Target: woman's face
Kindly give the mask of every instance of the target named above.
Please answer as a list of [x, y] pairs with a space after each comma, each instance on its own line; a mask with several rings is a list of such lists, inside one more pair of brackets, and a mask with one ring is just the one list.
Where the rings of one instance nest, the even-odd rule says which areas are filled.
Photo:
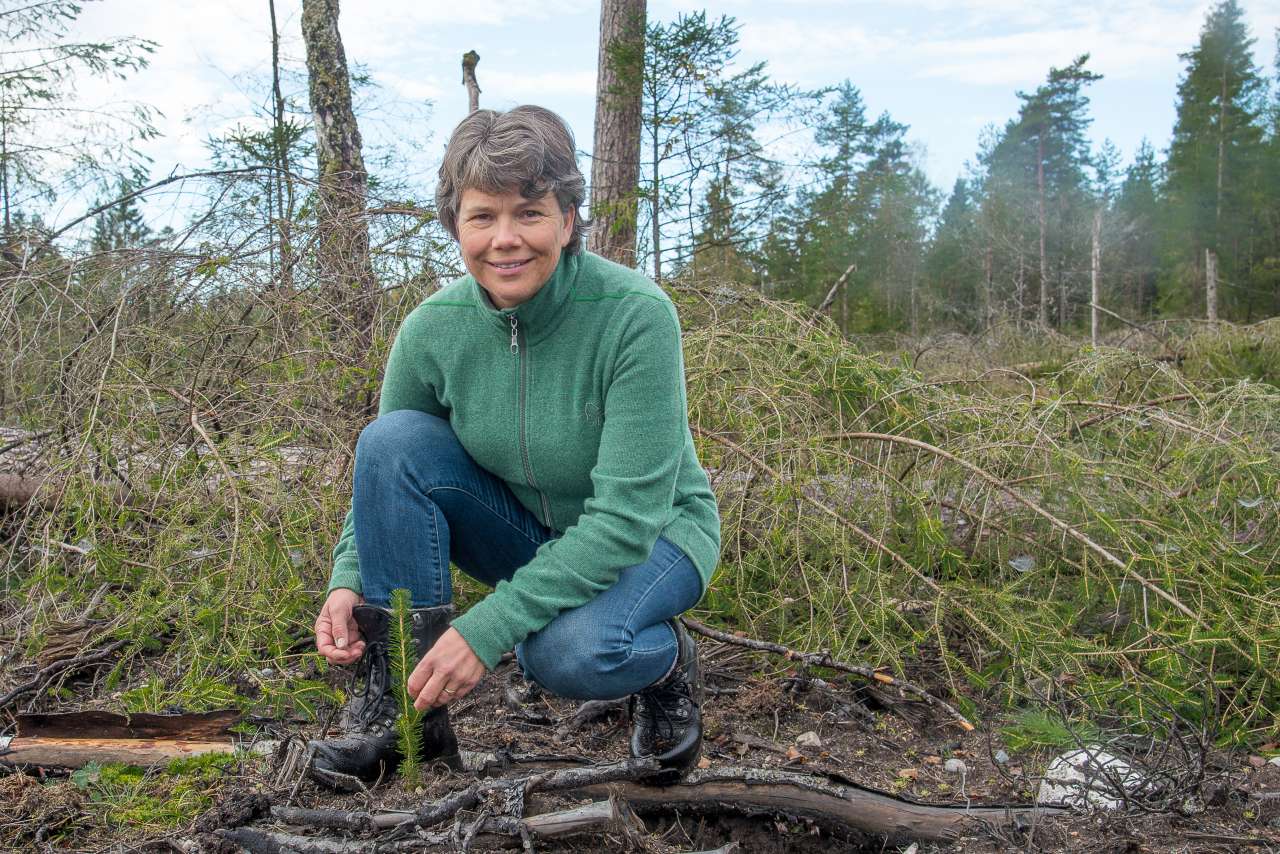
[[574, 211], [562, 212], [553, 194], [548, 193], [537, 199], [525, 199], [515, 188], [496, 195], [477, 189], [467, 189], [462, 192], [457, 219], [458, 239], [465, 266], [485, 290], [496, 308], [509, 308], [520, 305], [533, 297], [552, 275], [572, 234]]

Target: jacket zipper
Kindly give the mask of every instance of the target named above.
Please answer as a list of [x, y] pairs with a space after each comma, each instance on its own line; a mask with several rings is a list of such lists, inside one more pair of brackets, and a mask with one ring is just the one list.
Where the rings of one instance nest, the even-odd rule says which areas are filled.
[[543, 513], [543, 522], [548, 528], [553, 528], [549, 500], [538, 486], [532, 470], [526, 437], [526, 388], [528, 381], [528, 352], [521, 356], [521, 347], [522, 335], [516, 315], [512, 314], [510, 318], [511, 339], [510, 352], [518, 358], [518, 442], [527, 483], [538, 495]]

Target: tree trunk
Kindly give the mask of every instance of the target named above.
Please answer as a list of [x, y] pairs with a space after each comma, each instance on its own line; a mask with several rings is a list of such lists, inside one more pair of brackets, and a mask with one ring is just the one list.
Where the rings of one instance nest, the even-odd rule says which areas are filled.
[[641, 141], [641, 119], [646, 0], [603, 0], [601, 7], [597, 89], [591, 186], [591, 215], [594, 223], [589, 242], [590, 250], [618, 263], [634, 266], [636, 253], [636, 229]]
[[[654, 268], [654, 281], [661, 282], [661, 276], [660, 186], [660, 175], [661, 161], [659, 149], [659, 142], [658, 129], [655, 125], [652, 138], [652, 167], [653, 183], [651, 203], [652, 209], [652, 248]], [[660, 116], [656, 93], [652, 103], [654, 117]]]
[[462, 60], [463, 82], [468, 94], [469, 113], [476, 112], [479, 108], [479, 96], [481, 92], [476, 75], [476, 70], [480, 57], [476, 51], [472, 50], [464, 54]]
[[1212, 249], [1206, 249], [1205, 253], [1206, 259], [1206, 315], [1208, 320], [1213, 321], [1218, 320], [1217, 301], [1217, 255]]
[[280, 86], [279, 37], [274, 0], [269, 0], [272, 38], [272, 59], [274, 116], [273, 137], [275, 207], [280, 248], [280, 269], [279, 287], [289, 294], [293, 288], [293, 255], [291, 243], [291, 220], [293, 213], [293, 199], [292, 184], [289, 174], [289, 144], [285, 124], [285, 104]]
[[[367, 175], [361, 152], [361, 139], [352, 105], [348, 71], [338, 26], [339, 0], [303, 0], [302, 28], [306, 51], [310, 102], [314, 117], [318, 164], [317, 271], [321, 292], [331, 302], [337, 335], [353, 333], [353, 362], [358, 365], [366, 358], [371, 344], [375, 283], [369, 255], [369, 241], [366, 215]], [[361, 405], [366, 414], [373, 410], [373, 394], [366, 391]], [[343, 330], [341, 323], [349, 322], [353, 330]]]
[[1098, 306], [1100, 302], [1099, 284], [1100, 272], [1100, 247], [1102, 216], [1102, 209], [1100, 207], [1094, 214], [1092, 236], [1091, 277], [1091, 345], [1096, 349], [1098, 345], [1098, 333], [1099, 315]]
[[1037, 138], [1037, 180], [1038, 202], [1039, 241], [1040, 291], [1038, 318], [1040, 326], [1048, 328], [1048, 266], [1046, 250], [1046, 238], [1047, 224], [1045, 194], [1044, 153], [1043, 133]]

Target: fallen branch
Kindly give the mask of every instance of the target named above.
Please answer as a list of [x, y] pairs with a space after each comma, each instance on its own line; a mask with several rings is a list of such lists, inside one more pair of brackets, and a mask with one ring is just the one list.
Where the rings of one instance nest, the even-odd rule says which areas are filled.
[[555, 734], [556, 739], [563, 740], [586, 725], [616, 712], [622, 712], [625, 703], [621, 700], [588, 700], [580, 705], [572, 717], [557, 728]]
[[38, 671], [33, 679], [14, 688], [0, 698], [0, 709], [3, 709], [20, 697], [37, 692], [55, 676], [102, 662], [128, 643], [128, 640], [120, 639], [103, 648], [77, 657], [56, 662]]
[[[707, 814], [733, 812], [749, 815], [783, 814], [811, 819], [822, 828], [839, 835], [860, 837], [875, 836], [890, 844], [918, 841], [951, 841], [984, 825], [1000, 827], [1026, 826], [1038, 815], [1067, 813], [1064, 809], [1024, 806], [961, 807], [931, 806], [910, 802], [848, 783], [838, 783], [799, 773], [734, 767], [694, 771], [678, 784], [661, 788], [622, 781], [607, 787], [642, 813], [667, 813], [684, 809]], [[600, 794], [606, 787], [583, 787], [583, 793]]]
[[[638, 760], [605, 766], [545, 772], [482, 782], [412, 812], [394, 811], [380, 813], [272, 808], [272, 817], [287, 824], [358, 832], [418, 828], [415, 841], [378, 839], [378, 850], [408, 850], [426, 840], [440, 840], [430, 844], [452, 844], [453, 832], [427, 830], [487, 801], [525, 799], [536, 791], [573, 791], [599, 798], [619, 799], [641, 813], [658, 814], [686, 811], [708, 814], [783, 815], [806, 818], [837, 836], [848, 838], [876, 837], [889, 844], [922, 841], [946, 842], [987, 825], [1000, 828], [1023, 827], [1041, 816], [1069, 813], [1065, 808], [1029, 806], [932, 806], [909, 801], [860, 786], [836, 773], [828, 776], [740, 767], [697, 770], [675, 785], [657, 786], [645, 782], [657, 765], [650, 760]], [[331, 854], [369, 850], [375, 839], [350, 842], [252, 831], [250, 836], [229, 838], [253, 852], [293, 850]], [[552, 826], [564, 828], [575, 824], [575, 810], [523, 818], [494, 816], [476, 824], [477, 832], [513, 836], [521, 823], [535, 835]], [[604, 808], [600, 801], [582, 814], [601, 822]], [[563, 833], [593, 828], [589, 821]]]
[[453, 817], [458, 811], [476, 806], [490, 793], [520, 787], [526, 797], [534, 792], [562, 791], [625, 781], [636, 781], [653, 775], [660, 768], [656, 760], [647, 757], [608, 765], [548, 771], [522, 777], [483, 781], [443, 799], [423, 806], [416, 812], [415, 821], [419, 827], [431, 827]]
[[[624, 809], [611, 798], [568, 809], [520, 818], [488, 817], [477, 823], [472, 841], [498, 843], [521, 840], [527, 834], [533, 838], [550, 839], [588, 831], [603, 831], [617, 828], [627, 820]], [[365, 839], [352, 841], [288, 834], [243, 827], [230, 830], [219, 830], [216, 834], [241, 846], [252, 854], [277, 854], [288, 850], [305, 854], [343, 854], [375, 850], [374, 840]], [[359, 823], [372, 817], [367, 813], [346, 813], [324, 810], [286, 810], [273, 808], [272, 817], [289, 824], [301, 824], [360, 832], [368, 827]], [[377, 851], [414, 851], [436, 846], [452, 846], [457, 843], [452, 830], [418, 831], [416, 838], [401, 840], [377, 840]], [[321, 824], [315, 818], [324, 813], [328, 824]], [[300, 823], [292, 818], [306, 819]], [[398, 814], [411, 818], [413, 814]]]
[[751, 649], [779, 654], [789, 660], [798, 660], [809, 666], [820, 666], [865, 677], [885, 685], [891, 685], [918, 698], [927, 704], [944, 710], [968, 733], [976, 728], [954, 707], [920, 687], [864, 665], [857, 665], [835, 659], [828, 653], [804, 653], [779, 644], [730, 634], [710, 627], [692, 618], [685, 616], [680, 619], [691, 630], [718, 641]]
[[828, 309], [834, 301], [836, 295], [839, 289], [847, 282], [848, 278], [857, 268], [857, 263], [850, 265], [841, 275], [832, 286], [816, 310], [819, 314]]

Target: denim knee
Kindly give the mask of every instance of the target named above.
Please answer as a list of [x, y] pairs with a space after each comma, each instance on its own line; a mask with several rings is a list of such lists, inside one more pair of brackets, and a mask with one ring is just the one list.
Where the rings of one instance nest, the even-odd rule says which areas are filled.
[[435, 443], [431, 440], [439, 438], [445, 433], [453, 437], [452, 429], [447, 420], [416, 410], [397, 410], [382, 415], [366, 426], [361, 432], [356, 445], [357, 462], [383, 462], [405, 457], [413, 448], [432, 447]]
[[520, 646], [519, 657], [527, 675], [556, 695], [574, 699], [612, 699], [629, 694], [636, 690], [626, 672], [631, 662], [631, 643], [623, 626], [582, 625], [588, 621], [574, 619], [570, 612], [555, 619], [543, 629], [527, 638]]

